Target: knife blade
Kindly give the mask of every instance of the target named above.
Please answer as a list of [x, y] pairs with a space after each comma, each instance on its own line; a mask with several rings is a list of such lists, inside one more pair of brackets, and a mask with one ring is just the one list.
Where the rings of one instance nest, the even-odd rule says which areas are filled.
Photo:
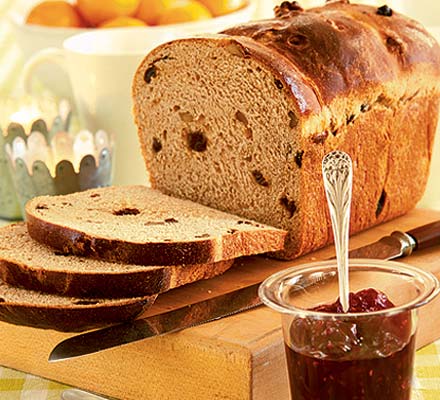
[[375, 258], [389, 260], [410, 255], [414, 250], [416, 246], [416, 243], [412, 236], [411, 236], [406, 233], [396, 231], [390, 235], [382, 238], [376, 242], [370, 244], [350, 251], [349, 254], [349, 258]]
[[227, 293], [220, 295], [167, 312], [141, 319], [100, 329], [72, 337], [61, 342], [53, 349], [49, 357], [50, 362], [59, 361], [89, 354], [144, 339], [178, 331], [246, 311], [262, 305], [258, 295], [258, 289], [261, 282]]
[[[111, 326], [71, 337], [59, 343], [52, 351], [49, 357], [50, 362], [59, 361], [90, 354], [140, 340], [182, 330], [236, 314], [258, 307], [262, 304], [258, 296], [258, 289], [262, 281], [228, 293], [220, 295], [167, 312], [127, 323]], [[406, 232], [397, 231], [371, 244], [352, 250], [349, 254], [350, 258], [379, 258], [388, 260], [409, 255], [416, 251], [440, 244], [440, 221], [435, 222]]]

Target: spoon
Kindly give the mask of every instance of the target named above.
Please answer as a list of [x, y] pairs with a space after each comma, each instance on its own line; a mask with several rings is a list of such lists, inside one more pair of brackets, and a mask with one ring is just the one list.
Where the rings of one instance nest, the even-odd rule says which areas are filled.
[[344, 312], [347, 312], [349, 308], [349, 276], [348, 253], [349, 231], [350, 213], [352, 193], [352, 162], [349, 155], [341, 151], [334, 151], [327, 154], [322, 161], [322, 170], [324, 181], [324, 186], [331, 218], [332, 226], [334, 237], [338, 270], [339, 297]]
[[82, 390], [76, 389], [67, 389], [62, 392], [61, 396], [61, 400], [107, 400], [107, 398], [102, 397]]

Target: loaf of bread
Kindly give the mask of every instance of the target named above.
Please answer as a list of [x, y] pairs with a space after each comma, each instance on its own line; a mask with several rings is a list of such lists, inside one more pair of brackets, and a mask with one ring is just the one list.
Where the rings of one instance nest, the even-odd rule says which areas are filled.
[[173, 266], [144, 266], [116, 263], [79, 257], [63, 253], [43, 245], [31, 239], [27, 232], [26, 224], [20, 223], [0, 228], [0, 279], [11, 285], [31, 290], [65, 296], [89, 298], [118, 298], [139, 297], [161, 293], [177, 287], [203, 279], [208, 279], [223, 273], [232, 266], [234, 260], [221, 261], [217, 263]]
[[67, 254], [72, 254], [121, 263], [144, 265], [181, 265], [206, 264], [283, 249], [287, 232], [282, 230], [228, 214], [185, 200], [174, 198], [143, 186], [128, 186], [102, 188], [61, 196], [48, 196], [36, 197], [26, 204], [26, 214], [28, 233], [34, 240]]
[[395, 12], [387, 6], [379, 8], [335, 0], [322, 7], [304, 10], [295, 2], [285, 2], [276, 9], [276, 19], [250, 23], [230, 29], [218, 35], [173, 41], [156, 48], [144, 59], [135, 75], [133, 85], [134, 112], [143, 153], [153, 186], [166, 194], [187, 199], [286, 230], [289, 234], [285, 251], [277, 255], [286, 258], [293, 258], [329, 243], [332, 237], [321, 174], [321, 159], [328, 152], [339, 148], [352, 156], [354, 168], [354, 182], [351, 227], [353, 233], [398, 216], [412, 209], [421, 197], [427, 181], [439, 105], [440, 71], [440, 47], [420, 24]]
[[75, 298], [27, 290], [8, 285], [0, 280], [0, 320], [10, 323], [46, 329], [52, 329], [60, 331], [81, 331], [108, 324], [123, 322], [134, 318], [151, 305], [156, 299], [156, 295], [139, 298], [113, 299], [99, 299]]

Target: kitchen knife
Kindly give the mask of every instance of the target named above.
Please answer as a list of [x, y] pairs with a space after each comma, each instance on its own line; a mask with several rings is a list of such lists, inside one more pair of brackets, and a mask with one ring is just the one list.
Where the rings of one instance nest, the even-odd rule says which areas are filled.
[[[246, 311], [262, 305], [258, 295], [258, 288], [261, 282], [224, 294], [220, 295], [164, 313], [122, 324], [116, 325], [71, 337], [61, 342], [54, 348], [49, 357], [49, 361], [54, 362], [90, 354], [140, 340], [182, 330]], [[396, 231], [372, 244], [353, 250], [349, 254], [350, 258], [376, 258], [388, 260], [409, 255], [414, 251], [440, 244], [440, 220], [436, 222], [416, 228], [407, 232]]]
[[440, 220], [435, 222], [422, 226], [406, 232], [396, 231], [390, 235], [382, 238], [376, 242], [353, 250], [349, 252], [349, 258], [374, 258], [388, 260], [411, 255], [414, 251], [431, 247], [436, 245], [440, 245]]
[[52, 351], [49, 357], [49, 361], [53, 362], [89, 354], [147, 338], [174, 332], [246, 311], [262, 305], [258, 295], [258, 289], [261, 282], [224, 294], [220, 295], [164, 313], [122, 324], [111, 326], [75, 336], [60, 342]]

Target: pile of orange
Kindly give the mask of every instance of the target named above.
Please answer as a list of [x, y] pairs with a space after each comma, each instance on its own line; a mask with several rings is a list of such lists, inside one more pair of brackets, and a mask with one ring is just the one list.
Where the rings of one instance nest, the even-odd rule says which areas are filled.
[[33, 8], [25, 21], [30, 24], [58, 27], [96, 27], [101, 28], [158, 25], [163, 25], [209, 19], [213, 17], [224, 15], [235, 11], [246, 6], [249, 0], [76, 0], [72, 2], [60, 0], [44, 1]]

